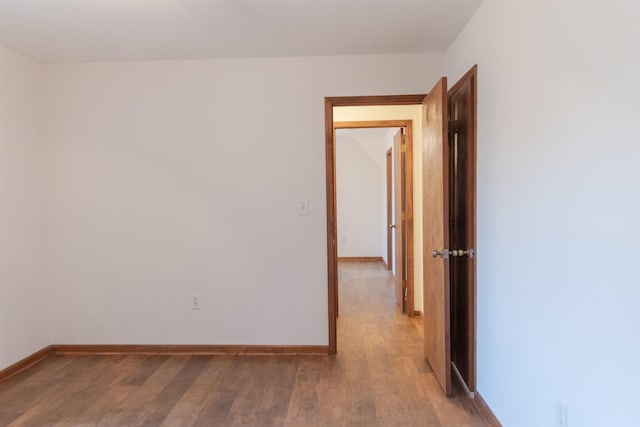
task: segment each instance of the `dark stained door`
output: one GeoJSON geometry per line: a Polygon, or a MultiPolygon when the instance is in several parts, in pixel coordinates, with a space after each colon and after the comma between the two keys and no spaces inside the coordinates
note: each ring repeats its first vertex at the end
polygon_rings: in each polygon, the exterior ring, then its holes
{"type": "Polygon", "coordinates": [[[475,149],[475,69],[470,73],[464,76],[449,92],[449,135],[448,142],[450,150],[449,167],[449,185],[450,275],[451,348],[452,362],[469,391],[475,391],[475,306],[476,302],[475,281],[475,184],[475,149]]]}

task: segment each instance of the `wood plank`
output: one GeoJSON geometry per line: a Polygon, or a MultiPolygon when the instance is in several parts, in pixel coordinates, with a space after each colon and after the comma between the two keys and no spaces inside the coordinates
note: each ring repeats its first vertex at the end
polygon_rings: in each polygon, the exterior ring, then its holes
{"type": "Polygon", "coordinates": [[[289,356],[276,359],[272,358],[256,358],[252,360],[250,374],[245,385],[237,396],[229,411],[228,420],[230,426],[239,425],[282,425],[286,416],[298,362],[289,356]]]}
{"type": "Polygon", "coordinates": [[[473,402],[478,412],[488,427],[502,427],[502,425],[489,406],[479,392],[475,392],[473,402]]]}
{"type": "MultiPolygon", "coordinates": [[[[218,356],[213,358],[206,369],[202,372],[172,410],[163,422],[162,426],[190,426],[195,424],[200,414],[208,400],[218,391],[219,386],[224,379],[224,376],[231,366],[236,356],[227,355],[229,356],[218,356]]],[[[204,419],[213,418],[210,413],[202,415],[204,419]]]]}
{"type": "Polygon", "coordinates": [[[479,426],[483,425],[483,421],[477,415],[468,412],[462,402],[469,399],[466,395],[462,395],[457,399],[452,399],[444,395],[441,390],[441,386],[438,380],[434,374],[426,374],[424,381],[420,382],[421,389],[421,395],[428,399],[435,410],[438,419],[442,426],[479,426]]]}
{"type": "Polygon", "coordinates": [[[21,372],[38,363],[48,357],[51,353],[51,348],[52,347],[48,346],[32,354],[9,366],[1,370],[0,371],[0,382],[2,382],[21,372]]]}
{"type": "Polygon", "coordinates": [[[228,417],[237,397],[242,391],[250,377],[251,366],[255,358],[249,357],[236,357],[214,384],[214,388],[211,394],[203,406],[192,426],[202,427],[214,425],[224,425],[229,422],[228,417]]]}
{"type": "Polygon", "coordinates": [[[40,395],[36,405],[32,404],[23,414],[11,424],[15,426],[43,425],[59,423],[74,423],[76,417],[93,404],[101,396],[94,390],[104,388],[110,383],[116,365],[102,358],[96,356],[79,358],[67,367],[67,375],[47,384],[47,393],[40,395]]]}
{"type": "Polygon", "coordinates": [[[298,360],[298,366],[290,397],[288,409],[284,424],[286,426],[307,426],[314,425],[315,420],[319,410],[319,400],[318,385],[327,372],[328,358],[304,358],[298,360]]]}
{"type": "MultiPolygon", "coordinates": [[[[146,370],[144,363],[148,356],[144,355],[132,355],[114,354],[108,356],[121,357],[122,359],[118,366],[118,370],[111,383],[114,386],[131,386],[135,385],[139,386],[141,381],[136,379],[139,372],[146,370]]],[[[81,356],[89,356],[88,354],[84,354],[81,356]]],[[[164,355],[159,357],[165,357],[164,355]]]]}
{"type": "Polygon", "coordinates": [[[47,380],[52,375],[65,366],[72,362],[70,359],[61,357],[56,355],[50,355],[36,364],[32,365],[27,369],[19,372],[4,381],[0,383],[0,394],[4,390],[9,390],[15,384],[27,385],[30,384],[38,384],[42,381],[47,380]]]}
{"type": "Polygon", "coordinates": [[[183,396],[196,380],[196,379],[207,366],[211,362],[212,356],[208,355],[195,355],[191,357],[174,377],[150,403],[149,407],[144,411],[132,425],[138,425],[150,427],[155,427],[161,424],[170,413],[183,396]]]}

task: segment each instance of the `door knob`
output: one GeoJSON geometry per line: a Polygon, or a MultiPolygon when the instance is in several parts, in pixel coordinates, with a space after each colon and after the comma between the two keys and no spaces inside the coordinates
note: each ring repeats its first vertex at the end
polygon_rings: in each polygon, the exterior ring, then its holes
{"type": "Polygon", "coordinates": [[[390,224],[389,227],[391,229],[395,229],[396,227],[396,225],[394,224],[390,224]]]}
{"type": "Polygon", "coordinates": [[[473,249],[464,250],[460,249],[462,250],[452,250],[450,253],[451,256],[456,257],[467,256],[470,258],[474,258],[475,253],[473,249]]]}
{"type": "Polygon", "coordinates": [[[449,257],[449,250],[447,249],[441,249],[439,250],[432,250],[431,255],[434,258],[438,257],[442,257],[444,259],[448,259],[449,257]]]}

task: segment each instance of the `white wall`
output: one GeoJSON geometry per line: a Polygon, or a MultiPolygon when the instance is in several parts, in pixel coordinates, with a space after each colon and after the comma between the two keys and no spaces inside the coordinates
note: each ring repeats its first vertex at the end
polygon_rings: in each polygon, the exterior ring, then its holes
{"type": "Polygon", "coordinates": [[[336,142],[336,189],[337,211],[338,257],[382,257],[386,261],[386,180],[385,152],[389,144],[389,138],[374,139],[364,142],[359,138],[343,136],[337,131],[336,142]]]}
{"type": "Polygon", "coordinates": [[[639,362],[640,320],[640,281],[637,270],[640,229],[640,147],[637,126],[640,115],[640,10],[637,2],[515,2],[486,0],[448,52],[448,74],[453,82],[475,63],[479,65],[478,140],[478,389],[505,426],[555,426],[557,401],[568,405],[568,426],[640,426],[639,362]]]}
{"type": "Polygon", "coordinates": [[[53,314],[50,322],[53,343],[131,343],[327,344],[327,281],[324,128],[324,96],[421,93],[444,72],[444,55],[411,55],[73,64],[46,66],[47,94],[45,129],[47,137],[48,229],[53,314]],[[310,200],[310,217],[296,215],[299,200],[310,200]],[[201,295],[202,310],[189,310],[190,295],[201,295]]]}
{"type": "Polygon", "coordinates": [[[41,77],[39,65],[22,56],[0,46],[0,370],[49,344],[48,323],[48,292],[45,280],[44,228],[45,224],[43,166],[41,136],[41,77]]]}
{"type": "MultiPolygon", "coordinates": [[[[422,147],[422,109],[421,105],[408,105],[406,106],[376,106],[354,107],[334,107],[334,121],[362,121],[385,120],[411,120],[413,133],[413,162],[414,226],[414,309],[423,311],[423,285],[422,232],[422,207],[422,147]]],[[[414,93],[427,93],[433,85],[444,73],[436,73],[425,76],[423,89],[414,93]]]]}

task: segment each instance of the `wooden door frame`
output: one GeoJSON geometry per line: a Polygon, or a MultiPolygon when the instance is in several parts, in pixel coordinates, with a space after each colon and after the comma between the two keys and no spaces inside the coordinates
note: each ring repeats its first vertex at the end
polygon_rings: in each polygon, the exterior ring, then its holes
{"type": "MultiPolygon", "coordinates": [[[[350,121],[334,122],[334,129],[390,128],[405,128],[405,144],[406,150],[405,155],[404,168],[400,171],[400,175],[404,177],[404,194],[405,198],[402,202],[405,209],[405,215],[403,232],[406,236],[406,250],[403,250],[402,263],[403,269],[406,264],[406,273],[407,303],[406,312],[409,317],[413,317],[415,312],[414,291],[414,266],[413,209],[413,121],[410,119],[402,120],[382,120],[360,121],[350,121]]],[[[336,291],[336,299],[338,299],[338,294],[336,291]]],[[[335,187],[335,175],[333,181],[335,187]]],[[[398,219],[394,218],[397,224],[398,219]]],[[[404,311],[404,304],[401,310],[404,311]]],[[[405,244],[404,240],[401,244],[405,244]]]]}
{"type": "MultiPolygon", "coordinates": [[[[338,295],[337,246],[337,228],[335,166],[335,131],[333,115],[333,108],[340,106],[377,106],[400,105],[419,105],[427,94],[419,94],[415,95],[363,96],[345,97],[325,97],[325,145],[326,167],[327,235],[328,281],[328,319],[329,345],[328,354],[337,354],[337,329],[338,295]]],[[[411,191],[406,191],[410,196],[411,203],[405,217],[407,224],[411,223],[411,233],[408,233],[413,247],[413,180],[410,179],[411,191]]],[[[407,153],[413,153],[408,144],[413,147],[412,138],[407,138],[407,153]]],[[[413,279],[413,248],[411,252],[412,265],[408,275],[413,279]]],[[[400,127],[403,125],[393,126],[386,125],[377,127],[400,127]]],[[[413,171],[413,162],[411,166],[407,165],[407,169],[413,171]]],[[[360,127],[373,127],[369,125],[360,127]]]]}
{"type": "Polygon", "coordinates": [[[389,148],[385,154],[386,180],[386,216],[387,222],[386,226],[387,244],[387,260],[386,264],[387,270],[392,270],[392,260],[393,256],[392,241],[393,233],[391,227],[392,206],[393,200],[392,201],[393,169],[393,154],[392,156],[393,148],[389,148]]]}

